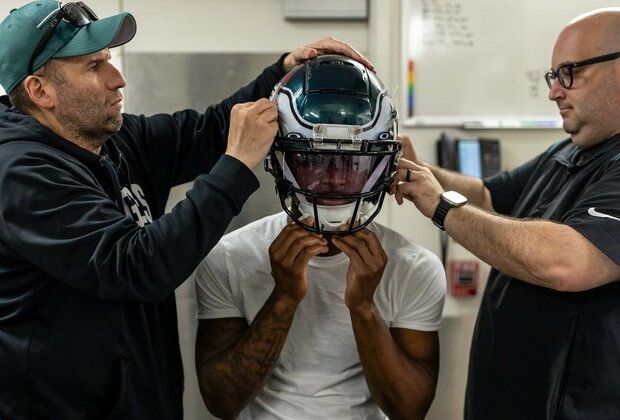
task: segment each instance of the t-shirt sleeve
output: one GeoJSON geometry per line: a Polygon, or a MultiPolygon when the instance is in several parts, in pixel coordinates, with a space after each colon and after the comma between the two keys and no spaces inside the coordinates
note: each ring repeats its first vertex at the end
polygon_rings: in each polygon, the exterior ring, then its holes
{"type": "Polygon", "coordinates": [[[505,215],[510,215],[515,205],[531,175],[538,163],[538,158],[535,158],[510,171],[504,171],[496,174],[483,180],[485,187],[490,191],[491,195],[493,208],[497,213],[505,215]]]}
{"type": "Polygon", "coordinates": [[[570,210],[566,214],[562,222],[578,231],[617,264],[620,264],[620,188],[620,161],[612,160],[599,178],[589,183],[570,210]]]}
{"type": "Polygon", "coordinates": [[[512,215],[513,210],[517,202],[524,191],[531,187],[531,181],[536,178],[535,172],[549,163],[553,158],[556,152],[570,144],[570,139],[566,139],[553,144],[544,152],[521,165],[509,171],[504,171],[489,177],[483,179],[484,186],[490,191],[493,207],[496,212],[503,215],[512,215]]]}
{"type": "Polygon", "coordinates": [[[390,327],[412,329],[422,331],[435,331],[440,329],[442,312],[446,293],[446,283],[445,272],[439,259],[429,251],[425,250],[419,253],[413,263],[406,264],[400,283],[404,285],[403,290],[395,296],[400,305],[394,309],[394,318],[390,327]]]}
{"type": "Polygon", "coordinates": [[[230,286],[225,247],[221,242],[210,252],[197,268],[195,278],[195,286],[197,302],[197,319],[208,319],[237,317],[242,318],[243,316],[235,304],[230,286]]]}

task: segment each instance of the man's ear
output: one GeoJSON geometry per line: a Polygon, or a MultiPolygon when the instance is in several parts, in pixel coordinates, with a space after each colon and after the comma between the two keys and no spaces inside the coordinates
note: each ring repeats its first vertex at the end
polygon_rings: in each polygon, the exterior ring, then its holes
{"type": "Polygon", "coordinates": [[[55,98],[56,98],[54,86],[47,80],[43,76],[31,75],[26,77],[23,83],[24,90],[29,95],[30,99],[37,107],[45,109],[52,109],[55,105],[55,98]]]}

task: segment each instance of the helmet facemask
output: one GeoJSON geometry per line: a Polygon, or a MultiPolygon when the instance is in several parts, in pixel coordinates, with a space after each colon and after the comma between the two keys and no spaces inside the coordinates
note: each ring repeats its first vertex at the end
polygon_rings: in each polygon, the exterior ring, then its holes
{"type": "Polygon", "coordinates": [[[359,63],[342,56],[321,56],[292,69],[273,90],[272,99],[278,103],[280,128],[264,167],[276,178],[276,188],[283,208],[296,223],[311,231],[330,234],[346,234],[365,228],[379,212],[386,192],[393,178],[396,155],[400,148],[396,135],[397,130],[396,113],[391,102],[379,80],[359,63]],[[312,216],[313,224],[307,224],[307,216],[312,216]]]}

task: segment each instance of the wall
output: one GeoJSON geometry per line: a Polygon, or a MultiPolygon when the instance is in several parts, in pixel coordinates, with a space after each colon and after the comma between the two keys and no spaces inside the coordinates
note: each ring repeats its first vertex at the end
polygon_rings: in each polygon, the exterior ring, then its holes
{"type": "MultiPolygon", "coordinates": [[[[88,0],[88,4],[102,17],[122,9],[130,11],[136,16],[139,28],[137,36],[125,49],[129,53],[161,52],[223,52],[268,53],[285,51],[330,34],[350,42],[373,59],[379,75],[391,92],[395,92],[399,82],[400,45],[399,40],[399,0],[369,0],[370,18],[368,22],[319,21],[286,21],[281,18],[281,0],[178,0],[174,2],[159,0],[140,1],[130,0],[88,0]]],[[[428,417],[432,419],[450,420],[462,418],[463,395],[471,334],[477,306],[449,300],[447,306],[458,307],[463,304],[466,309],[462,314],[445,318],[441,336],[441,370],[437,395],[428,417]]],[[[563,136],[561,130],[530,130],[518,131],[494,130],[469,133],[499,138],[502,142],[503,167],[511,168],[535,155],[563,136]]],[[[188,281],[178,292],[180,299],[180,325],[186,369],[186,420],[203,419],[206,415],[197,392],[193,368],[193,337],[195,325],[191,303],[193,296],[191,285],[188,281]]],[[[411,204],[399,206],[388,199],[379,220],[433,251],[439,254],[439,234],[431,222],[421,216],[411,204]]],[[[430,161],[434,160],[434,142],[441,132],[441,128],[427,129],[401,127],[401,132],[412,136],[418,154],[430,161]]],[[[14,7],[21,5],[23,1],[3,0],[0,15],[14,7]]],[[[123,67],[121,53],[124,49],[116,49],[115,61],[123,67]]],[[[171,201],[182,197],[184,191],[176,190],[171,201]]]]}
{"type": "Polygon", "coordinates": [[[182,0],[172,3],[167,0],[151,0],[143,2],[124,0],[125,9],[132,12],[138,17],[139,29],[137,36],[128,46],[128,50],[134,52],[267,52],[280,52],[302,45],[329,34],[350,41],[362,50],[366,49],[367,25],[362,22],[317,22],[285,21],[282,17],[281,9],[282,5],[281,0],[182,0]]]}

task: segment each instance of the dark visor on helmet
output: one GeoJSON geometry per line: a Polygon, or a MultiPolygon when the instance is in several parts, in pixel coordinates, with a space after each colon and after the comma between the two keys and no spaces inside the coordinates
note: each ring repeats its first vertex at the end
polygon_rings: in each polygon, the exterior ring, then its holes
{"type": "Polygon", "coordinates": [[[374,174],[379,164],[383,160],[383,156],[377,155],[343,155],[316,153],[305,153],[285,152],[284,157],[286,164],[290,170],[293,177],[301,190],[324,195],[357,195],[369,191],[384,172],[382,169],[380,174],[374,174]]]}

